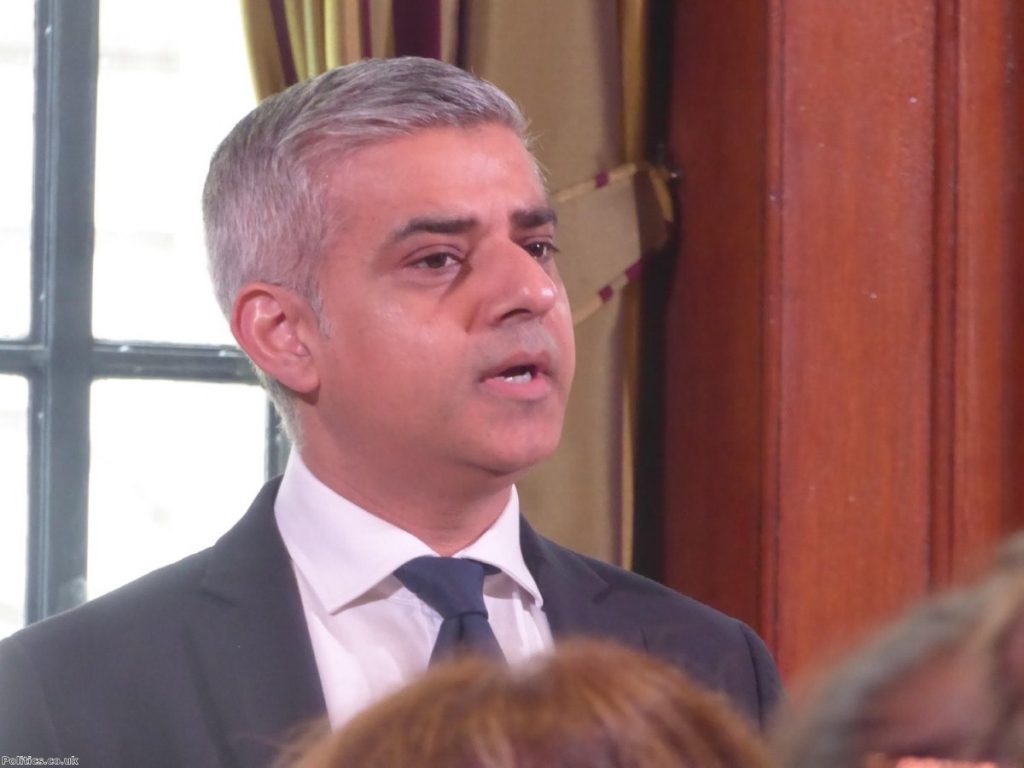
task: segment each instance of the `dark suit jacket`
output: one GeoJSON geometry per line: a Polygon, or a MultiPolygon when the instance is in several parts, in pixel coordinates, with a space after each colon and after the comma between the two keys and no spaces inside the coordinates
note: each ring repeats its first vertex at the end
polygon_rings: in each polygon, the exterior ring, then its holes
{"type": "MultiPolygon", "coordinates": [[[[267,485],[241,520],[211,548],[155,572],[79,608],[28,627],[0,643],[0,755],[79,756],[81,766],[188,766],[194,768],[267,765],[293,725],[324,715],[325,706],[293,571],[273,517],[277,481],[267,485]]],[[[614,639],[669,659],[705,684],[721,691],[756,721],[762,721],[781,690],[775,666],[760,640],[747,626],[644,578],[573,553],[536,534],[524,521],[522,528],[522,553],[541,591],[553,636],[592,635],[614,639]]]]}

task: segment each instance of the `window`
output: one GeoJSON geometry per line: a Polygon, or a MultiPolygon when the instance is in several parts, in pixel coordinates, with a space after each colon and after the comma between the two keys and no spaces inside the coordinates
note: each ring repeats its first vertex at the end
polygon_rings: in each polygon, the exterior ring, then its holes
{"type": "MultiPolygon", "coordinates": [[[[29,3],[14,3],[3,9],[3,21],[0,25],[0,85],[8,100],[4,119],[0,121],[0,165],[4,170],[0,194],[0,349],[10,349],[12,339],[26,339],[30,326],[30,248],[33,126],[33,8],[29,3]]],[[[25,622],[25,604],[28,516],[27,486],[28,448],[28,381],[22,376],[8,375],[21,370],[18,361],[4,355],[0,360],[0,542],[4,542],[0,566],[0,638],[6,635],[25,622]]]]}
{"type": "Polygon", "coordinates": [[[0,637],[5,636],[24,623],[24,605],[26,578],[27,506],[27,472],[28,388],[25,378],[10,376],[0,376],[0,541],[7,543],[4,554],[0,561],[0,637]]]}
{"type": "Polygon", "coordinates": [[[30,3],[5,4],[0,29],[0,80],[11,107],[0,127],[0,161],[5,169],[0,220],[3,278],[0,282],[0,516],[0,638],[22,625],[66,609],[210,543],[241,515],[264,475],[278,472],[286,450],[275,417],[217,309],[206,277],[199,201],[206,164],[219,139],[254,105],[238,4],[195,1],[156,5],[125,0],[37,0],[34,27],[30,3]]]}
{"type": "Polygon", "coordinates": [[[29,329],[29,287],[31,200],[32,175],[33,35],[32,6],[27,3],[14,3],[3,9],[3,21],[0,25],[0,75],[5,101],[5,117],[0,122],[0,165],[3,169],[4,182],[0,187],[0,253],[2,257],[3,272],[0,281],[0,340],[25,336],[29,329]]]}

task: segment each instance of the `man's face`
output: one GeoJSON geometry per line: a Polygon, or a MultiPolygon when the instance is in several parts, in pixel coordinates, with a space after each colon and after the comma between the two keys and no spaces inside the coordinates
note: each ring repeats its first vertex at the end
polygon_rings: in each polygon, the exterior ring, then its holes
{"type": "Polygon", "coordinates": [[[517,136],[504,126],[488,125],[472,129],[437,128],[360,150],[330,170],[332,204],[338,215],[338,235],[325,254],[320,280],[324,330],[315,343],[320,384],[306,445],[343,474],[361,473],[368,483],[377,471],[397,482],[460,481],[475,477],[507,479],[550,455],[558,444],[575,362],[570,309],[554,260],[554,219],[531,159],[517,136]]]}

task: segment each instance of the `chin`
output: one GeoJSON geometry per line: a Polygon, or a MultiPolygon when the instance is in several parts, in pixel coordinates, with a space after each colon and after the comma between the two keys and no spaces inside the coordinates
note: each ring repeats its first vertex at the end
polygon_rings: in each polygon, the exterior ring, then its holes
{"type": "Polygon", "coordinates": [[[487,462],[487,466],[493,476],[507,478],[514,482],[529,470],[551,457],[558,447],[559,439],[544,441],[535,440],[519,446],[510,446],[506,444],[503,449],[492,454],[491,459],[487,462]]]}

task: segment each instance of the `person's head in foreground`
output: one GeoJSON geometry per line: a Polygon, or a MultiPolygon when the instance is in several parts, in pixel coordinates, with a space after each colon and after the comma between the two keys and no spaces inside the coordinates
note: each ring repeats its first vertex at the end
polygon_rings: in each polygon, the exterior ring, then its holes
{"type": "Polygon", "coordinates": [[[356,503],[400,519],[429,500],[440,510],[480,507],[485,518],[504,503],[510,483],[557,448],[575,362],[570,308],[554,259],[555,214],[525,139],[525,120],[515,104],[499,89],[451,65],[429,59],[403,58],[365,61],[336,69],[266,100],[238,124],[214,155],[203,197],[207,242],[216,293],[238,343],[257,367],[281,411],[306,464],[324,482],[356,503]]]}
{"type": "Polygon", "coordinates": [[[471,656],[430,670],[422,678],[363,712],[338,732],[316,738],[291,768],[394,768],[400,766],[439,768],[760,768],[771,765],[761,744],[744,719],[730,710],[723,699],[696,686],[674,667],[637,652],[604,642],[577,640],[561,645],[554,653],[515,667],[471,656]]]}
{"type": "Polygon", "coordinates": [[[830,673],[780,728],[778,741],[786,768],[853,768],[932,764],[905,758],[926,758],[1019,766],[1024,760],[1024,535],[1009,539],[990,573],[974,586],[950,591],[925,601],[830,673]]]}

